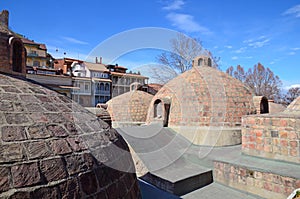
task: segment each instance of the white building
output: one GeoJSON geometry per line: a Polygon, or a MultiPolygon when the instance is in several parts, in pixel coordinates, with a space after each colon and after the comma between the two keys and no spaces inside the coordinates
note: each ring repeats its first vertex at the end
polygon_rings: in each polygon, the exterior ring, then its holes
{"type": "Polygon", "coordinates": [[[106,68],[104,64],[98,63],[83,62],[83,63],[74,62],[72,65],[72,71],[74,78],[73,77],[74,86],[79,88],[78,89],[74,89],[72,95],[74,100],[80,104],[87,107],[90,106],[95,106],[99,103],[106,103],[111,97],[111,86],[110,73],[108,69],[106,68]]]}

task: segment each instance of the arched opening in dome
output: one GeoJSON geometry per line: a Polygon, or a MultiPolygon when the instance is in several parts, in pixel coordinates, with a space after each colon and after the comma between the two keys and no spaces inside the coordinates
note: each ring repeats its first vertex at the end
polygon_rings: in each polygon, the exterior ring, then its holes
{"type": "Polygon", "coordinates": [[[198,66],[202,66],[203,64],[203,60],[204,59],[200,58],[198,60],[198,66]]]}
{"type": "Polygon", "coordinates": [[[268,100],[266,97],[264,97],[261,99],[260,106],[260,113],[262,114],[269,113],[269,109],[268,100]]]}
{"type": "Polygon", "coordinates": [[[154,118],[162,118],[163,110],[162,101],[159,99],[157,99],[154,103],[154,118]]]}
{"type": "Polygon", "coordinates": [[[14,72],[18,72],[21,73],[22,71],[22,61],[23,63],[22,57],[23,47],[21,42],[19,41],[15,41],[12,46],[13,50],[12,51],[12,69],[14,72]]]}
{"type": "Polygon", "coordinates": [[[211,58],[208,58],[208,66],[211,67],[212,67],[212,62],[211,58]]]}

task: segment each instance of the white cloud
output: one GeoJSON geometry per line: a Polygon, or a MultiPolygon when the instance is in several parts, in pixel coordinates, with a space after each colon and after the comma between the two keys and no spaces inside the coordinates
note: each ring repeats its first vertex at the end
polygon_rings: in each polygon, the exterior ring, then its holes
{"type": "Polygon", "coordinates": [[[248,48],[246,47],[242,47],[239,49],[234,51],[234,53],[239,53],[237,54],[241,53],[246,52],[244,51],[248,48]]]}
{"type": "Polygon", "coordinates": [[[283,13],[283,15],[292,15],[298,18],[299,16],[300,18],[300,4],[296,5],[295,6],[290,8],[283,13]]]}
{"type": "Polygon", "coordinates": [[[162,9],[171,11],[172,10],[178,10],[182,8],[182,6],[186,3],[182,0],[176,0],[172,1],[168,1],[166,7],[165,5],[162,9]]]}
{"type": "Polygon", "coordinates": [[[288,55],[295,55],[296,53],[292,51],[293,52],[289,52],[288,55]]]}
{"type": "Polygon", "coordinates": [[[245,40],[242,42],[248,44],[248,46],[255,48],[259,48],[264,46],[267,45],[270,40],[269,38],[266,38],[266,36],[261,36],[256,39],[251,39],[245,40]]]}
{"type": "Polygon", "coordinates": [[[296,48],[291,48],[291,50],[296,51],[300,50],[300,48],[298,47],[294,47],[296,48]]]}
{"type": "Polygon", "coordinates": [[[232,49],[233,47],[230,45],[225,45],[224,47],[228,49],[232,49]]]}
{"type": "Polygon", "coordinates": [[[71,43],[77,44],[86,45],[89,43],[82,41],[81,41],[77,39],[70,37],[63,37],[65,36],[61,37],[63,39],[71,43]]]}
{"type": "Polygon", "coordinates": [[[268,64],[272,65],[275,64],[275,61],[273,61],[268,64]]]}
{"type": "Polygon", "coordinates": [[[300,84],[291,84],[293,85],[288,85],[283,87],[284,90],[288,90],[292,88],[296,88],[299,87],[300,89],[300,84]]]}
{"type": "Polygon", "coordinates": [[[239,58],[236,56],[231,57],[232,60],[237,60],[239,58]]]}
{"type": "Polygon", "coordinates": [[[167,18],[167,19],[171,21],[172,25],[178,28],[187,32],[200,32],[203,34],[209,34],[211,33],[209,29],[205,27],[200,25],[196,22],[195,23],[193,15],[174,13],[170,13],[166,16],[167,18]]]}

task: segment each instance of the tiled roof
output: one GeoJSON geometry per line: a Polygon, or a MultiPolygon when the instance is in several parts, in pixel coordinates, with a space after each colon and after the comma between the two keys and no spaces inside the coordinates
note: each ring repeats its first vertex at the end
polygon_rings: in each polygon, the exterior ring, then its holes
{"type": "Polygon", "coordinates": [[[46,45],[44,44],[37,43],[32,40],[30,40],[26,38],[22,37],[21,39],[24,44],[37,45],[40,49],[45,50],[47,50],[46,45]]]}
{"type": "Polygon", "coordinates": [[[89,70],[94,71],[104,72],[108,72],[110,71],[106,68],[104,64],[94,63],[88,62],[84,62],[84,64],[89,70]]]}

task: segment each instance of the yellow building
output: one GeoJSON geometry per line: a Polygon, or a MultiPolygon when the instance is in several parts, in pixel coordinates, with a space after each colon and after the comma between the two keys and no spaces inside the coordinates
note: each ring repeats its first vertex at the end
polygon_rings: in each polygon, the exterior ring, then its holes
{"type": "Polygon", "coordinates": [[[29,40],[25,38],[21,38],[24,44],[25,49],[26,47],[27,55],[26,66],[32,67],[32,66],[36,67],[40,67],[47,66],[47,49],[45,44],[42,44],[36,43],[32,40],[29,40]]]}

